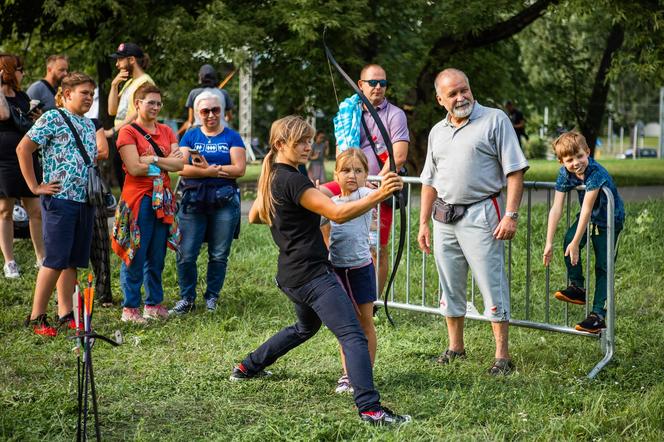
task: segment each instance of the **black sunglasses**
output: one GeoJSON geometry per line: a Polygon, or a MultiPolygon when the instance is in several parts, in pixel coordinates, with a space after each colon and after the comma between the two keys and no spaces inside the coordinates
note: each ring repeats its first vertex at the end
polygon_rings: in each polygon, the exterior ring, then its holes
{"type": "Polygon", "coordinates": [[[210,114],[219,115],[221,112],[221,108],[219,107],[213,107],[211,108],[203,108],[199,109],[199,111],[203,116],[207,116],[210,114]]]}
{"type": "Polygon", "coordinates": [[[369,84],[370,87],[375,88],[379,84],[382,88],[386,88],[388,85],[388,81],[384,79],[380,80],[376,80],[372,79],[373,80],[360,80],[362,81],[369,84]]]}

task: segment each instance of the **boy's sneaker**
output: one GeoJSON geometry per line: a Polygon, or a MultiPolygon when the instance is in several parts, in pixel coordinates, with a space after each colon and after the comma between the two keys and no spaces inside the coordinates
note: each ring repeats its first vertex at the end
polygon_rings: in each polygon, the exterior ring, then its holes
{"type": "Polygon", "coordinates": [[[229,378],[229,380],[234,381],[242,381],[257,378],[268,377],[272,375],[271,371],[262,370],[254,374],[249,374],[246,368],[240,363],[233,369],[232,373],[229,378]]]}
{"type": "Polygon", "coordinates": [[[58,324],[57,328],[59,329],[63,327],[67,327],[67,328],[72,330],[76,330],[76,324],[74,315],[73,311],[63,316],[58,318],[58,324]]]}
{"type": "Polygon", "coordinates": [[[377,426],[398,425],[406,424],[412,421],[411,415],[398,415],[385,407],[381,407],[381,409],[377,411],[360,412],[360,419],[364,422],[377,426]]]}
{"type": "Polygon", "coordinates": [[[147,320],[141,315],[139,308],[130,308],[124,307],[122,313],[121,320],[124,322],[130,322],[138,324],[146,324],[147,320]]]}
{"type": "Polygon", "coordinates": [[[339,379],[336,386],[335,393],[339,394],[348,393],[354,393],[354,390],[349,380],[348,376],[344,373],[339,379]]]}
{"type": "Polygon", "coordinates": [[[6,278],[13,279],[19,278],[20,276],[18,264],[14,261],[8,261],[4,266],[4,274],[6,278]]]}
{"type": "Polygon", "coordinates": [[[462,359],[466,359],[466,354],[465,349],[460,352],[457,352],[447,348],[443,354],[436,359],[437,364],[445,365],[449,364],[457,358],[462,359]]]}
{"type": "Polygon", "coordinates": [[[503,358],[497,358],[492,366],[488,370],[488,374],[495,376],[505,376],[511,374],[516,368],[511,359],[503,358]]]}
{"type": "Polygon", "coordinates": [[[206,300],[206,304],[207,310],[208,312],[212,312],[216,311],[218,298],[210,298],[206,300]]]}
{"type": "Polygon", "coordinates": [[[576,324],[575,329],[579,331],[583,331],[591,333],[599,333],[601,330],[606,328],[606,325],[604,319],[600,317],[597,313],[591,312],[586,319],[576,324]]]}
{"type": "Polygon", "coordinates": [[[180,299],[182,300],[177,301],[173,309],[169,310],[169,314],[173,314],[180,315],[189,313],[195,308],[194,302],[190,302],[184,299],[180,299]]]}
{"type": "Polygon", "coordinates": [[[27,327],[32,327],[35,334],[44,336],[55,337],[57,334],[57,329],[49,325],[46,314],[42,314],[36,318],[31,320],[29,314],[23,324],[27,327]]]}
{"type": "Polygon", "coordinates": [[[169,312],[163,305],[159,304],[157,305],[145,305],[143,312],[143,318],[152,320],[167,319],[169,316],[169,312]]]}
{"type": "Polygon", "coordinates": [[[574,285],[571,285],[564,289],[556,292],[554,295],[556,299],[566,302],[579,305],[584,305],[586,301],[586,293],[585,289],[578,287],[574,285]]]}

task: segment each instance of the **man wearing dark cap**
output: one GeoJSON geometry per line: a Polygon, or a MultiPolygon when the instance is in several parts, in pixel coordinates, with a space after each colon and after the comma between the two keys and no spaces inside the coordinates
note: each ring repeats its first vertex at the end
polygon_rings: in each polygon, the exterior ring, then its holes
{"type": "Polygon", "coordinates": [[[113,136],[118,132],[120,128],[132,122],[136,116],[136,111],[133,98],[136,90],[143,84],[147,82],[154,84],[153,80],[145,71],[149,64],[149,57],[142,50],[139,46],[133,43],[121,43],[116,52],[109,56],[117,61],[115,64],[119,72],[113,80],[111,86],[108,101],[108,112],[110,116],[115,116],[114,127],[105,134],[109,137],[113,136]],[[118,87],[124,82],[121,89],[118,87]]]}
{"type": "Polygon", "coordinates": [[[182,134],[192,127],[201,126],[200,118],[193,110],[195,98],[201,93],[206,90],[219,96],[223,108],[222,113],[226,118],[221,122],[227,127],[232,118],[232,112],[234,104],[229,94],[226,90],[217,87],[219,81],[214,67],[208,64],[204,64],[199,70],[198,76],[199,80],[199,85],[190,91],[185,105],[188,111],[188,118],[178,132],[178,136],[182,134]]]}

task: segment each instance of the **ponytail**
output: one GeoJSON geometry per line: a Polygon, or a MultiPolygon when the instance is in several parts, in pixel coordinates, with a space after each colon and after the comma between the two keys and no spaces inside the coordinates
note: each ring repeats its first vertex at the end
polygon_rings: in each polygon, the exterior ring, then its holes
{"type": "Polygon", "coordinates": [[[265,157],[262,164],[261,173],[258,183],[258,188],[256,202],[258,209],[258,214],[261,221],[267,225],[271,226],[274,213],[274,199],[271,190],[276,152],[272,147],[265,157]]]}

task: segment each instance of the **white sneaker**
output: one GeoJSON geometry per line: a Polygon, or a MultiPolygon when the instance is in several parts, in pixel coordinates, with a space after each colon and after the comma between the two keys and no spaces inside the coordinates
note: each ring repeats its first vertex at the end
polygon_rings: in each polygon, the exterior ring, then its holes
{"type": "Polygon", "coordinates": [[[4,266],[4,274],[6,278],[8,278],[15,279],[20,277],[19,268],[16,262],[14,261],[8,261],[4,266]]]}

